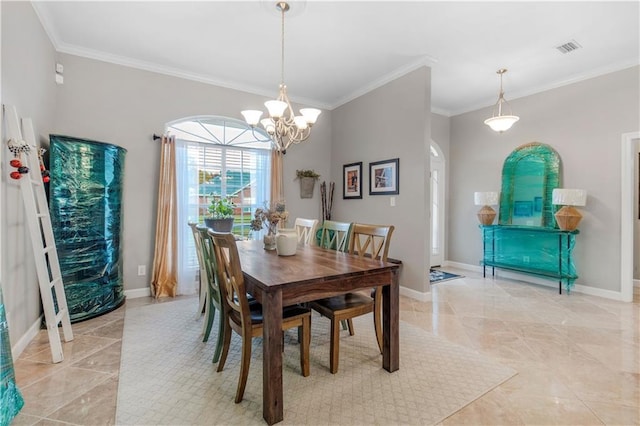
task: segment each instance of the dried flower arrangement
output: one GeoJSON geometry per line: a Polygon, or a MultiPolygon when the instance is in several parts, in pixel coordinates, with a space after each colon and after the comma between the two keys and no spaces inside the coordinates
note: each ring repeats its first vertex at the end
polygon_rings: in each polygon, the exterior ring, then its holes
{"type": "Polygon", "coordinates": [[[270,235],[275,235],[277,226],[280,221],[287,221],[289,214],[286,210],[284,202],[277,202],[271,205],[265,204],[265,208],[259,208],[255,210],[254,218],[251,222],[250,227],[253,231],[260,231],[264,226],[270,235]]]}

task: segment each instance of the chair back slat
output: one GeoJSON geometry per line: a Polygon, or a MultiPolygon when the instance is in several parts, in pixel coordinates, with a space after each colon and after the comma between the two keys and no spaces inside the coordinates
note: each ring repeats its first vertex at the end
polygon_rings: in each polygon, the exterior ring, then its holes
{"type": "Polygon", "coordinates": [[[208,228],[203,225],[198,225],[197,230],[199,234],[201,246],[202,255],[204,262],[204,269],[211,296],[218,306],[221,302],[220,290],[218,282],[216,261],[211,237],[208,233],[208,228]]]}
{"type": "Polygon", "coordinates": [[[349,240],[349,253],[357,255],[361,257],[369,257],[375,259],[379,259],[386,262],[388,254],[391,236],[394,230],[394,225],[373,225],[354,223],[351,229],[349,240]]]}
{"type": "Polygon", "coordinates": [[[347,251],[349,234],[350,233],[351,223],[325,220],[322,226],[322,230],[320,239],[319,246],[328,249],[340,251],[347,251]]]}
{"type": "Polygon", "coordinates": [[[296,218],[295,223],[295,228],[296,230],[298,243],[305,245],[313,244],[315,239],[315,235],[318,223],[318,220],[312,219],[296,218]]]}
{"type": "Polygon", "coordinates": [[[241,319],[243,327],[251,327],[249,308],[241,265],[234,235],[230,233],[219,233],[212,230],[207,230],[213,242],[213,249],[216,261],[218,282],[223,303],[229,315],[236,315],[241,319]]]}

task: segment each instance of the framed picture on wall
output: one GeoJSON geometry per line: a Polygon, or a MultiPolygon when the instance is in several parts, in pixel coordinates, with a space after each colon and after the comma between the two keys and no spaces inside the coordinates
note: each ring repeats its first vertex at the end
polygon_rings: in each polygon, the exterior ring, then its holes
{"type": "Polygon", "coordinates": [[[386,195],[399,194],[399,158],[369,163],[370,170],[369,175],[369,180],[370,184],[369,189],[369,195],[386,195]]]}
{"type": "Polygon", "coordinates": [[[362,199],[362,162],[357,162],[344,165],[343,168],[343,199],[362,199]]]}

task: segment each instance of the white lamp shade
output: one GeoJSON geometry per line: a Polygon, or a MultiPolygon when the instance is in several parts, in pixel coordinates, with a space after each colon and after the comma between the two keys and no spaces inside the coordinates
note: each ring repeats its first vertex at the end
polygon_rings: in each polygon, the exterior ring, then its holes
{"type": "Polygon", "coordinates": [[[273,118],[281,118],[284,114],[285,111],[288,106],[286,102],[276,100],[267,101],[264,105],[268,109],[269,115],[273,118]]]}
{"type": "Polygon", "coordinates": [[[240,112],[243,116],[245,120],[250,126],[254,126],[258,124],[261,116],[262,115],[262,111],[256,110],[245,110],[240,112]]]}
{"type": "Polygon", "coordinates": [[[305,130],[308,126],[308,124],[304,117],[302,116],[295,116],[294,118],[294,122],[297,128],[301,130],[305,130]]]}
{"type": "Polygon", "coordinates": [[[509,115],[507,116],[498,116],[490,118],[483,122],[488,125],[491,129],[498,132],[502,132],[508,130],[513,124],[519,120],[518,116],[509,115]]]}
{"type": "Polygon", "coordinates": [[[497,205],[499,200],[499,192],[474,192],[474,201],[475,205],[481,205],[479,206],[489,205],[489,206],[493,205],[497,205]]]}
{"type": "Polygon", "coordinates": [[[271,134],[275,133],[275,125],[274,121],[270,118],[265,118],[260,121],[260,122],[265,129],[269,134],[271,134]]]}
{"type": "Polygon", "coordinates": [[[587,194],[586,190],[578,189],[573,189],[555,188],[552,192],[552,204],[556,205],[571,206],[585,206],[587,194]]]}
{"type": "Polygon", "coordinates": [[[300,112],[308,124],[315,124],[317,119],[321,112],[319,109],[311,108],[304,108],[300,110],[300,112]]]}

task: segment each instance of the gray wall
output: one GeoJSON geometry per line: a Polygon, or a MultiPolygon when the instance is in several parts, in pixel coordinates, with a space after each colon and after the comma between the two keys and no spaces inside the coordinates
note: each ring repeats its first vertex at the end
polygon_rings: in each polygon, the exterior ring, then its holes
{"type": "MultiPolygon", "coordinates": [[[[153,133],[162,133],[166,123],[184,117],[208,114],[241,118],[240,111],[251,107],[260,108],[266,99],[246,93],[71,55],[61,54],[60,61],[65,66],[65,84],[58,87],[56,122],[57,131],[63,134],[113,143],[129,150],[125,162],[123,251],[125,291],[149,287],[149,274],[144,277],[137,276],[137,265],[147,265],[147,271],[151,271],[155,228],[159,149],[159,143],[150,139],[153,133]]],[[[289,149],[284,160],[285,197],[291,217],[321,218],[319,190],[317,184],[313,199],[300,199],[299,185],[295,179],[295,170],[305,168],[314,169],[324,177],[329,176],[331,113],[324,111],[313,130],[312,136],[305,142],[289,149]]]]}
{"type": "Polygon", "coordinates": [[[395,225],[389,256],[404,261],[400,278],[402,286],[421,292],[428,290],[427,271],[429,267],[429,232],[428,219],[429,185],[425,184],[429,175],[429,149],[431,134],[430,91],[430,68],[422,67],[412,72],[335,109],[333,113],[332,134],[333,144],[331,152],[332,175],[337,184],[333,218],[340,221],[395,225]],[[400,171],[400,194],[391,196],[383,195],[369,196],[369,163],[399,157],[400,171]],[[359,161],[363,161],[363,199],[342,200],[342,165],[359,161]],[[396,207],[390,207],[390,197],[396,197],[396,207]]]}
{"type": "MultiPolygon", "coordinates": [[[[19,116],[33,119],[35,134],[45,138],[53,128],[54,119],[56,86],[54,78],[55,74],[56,53],[48,37],[42,27],[29,2],[0,2],[2,13],[1,44],[2,81],[2,104],[15,106],[19,116]]],[[[5,304],[11,339],[14,345],[38,319],[40,310],[40,301],[38,285],[29,234],[24,219],[24,207],[17,182],[9,178],[8,158],[12,155],[6,147],[7,134],[2,133],[3,158],[8,159],[0,164],[2,208],[2,237],[0,259],[0,266],[2,273],[2,291],[5,304]]],[[[5,121],[1,129],[5,130],[5,121]]]]}
{"type": "Polygon", "coordinates": [[[482,123],[491,113],[490,107],[451,118],[450,165],[450,228],[448,242],[448,260],[477,266],[481,255],[481,244],[473,196],[474,191],[500,190],[502,164],[512,150],[525,143],[536,141],[550,145],[558,152],[561,159],[561,186],[568,188],[579,188],[588,190],[587,206],[580,209],[584,216],[574,252],[579,278],[575,283],[606,290],[620,291],[620,183],[621,134],[640,130],[639,85],[639,67],[634,67],[552,90],[510,101],[513,111],[522,118],[508,131],[501,134],[494,132],[482,123]]]}

